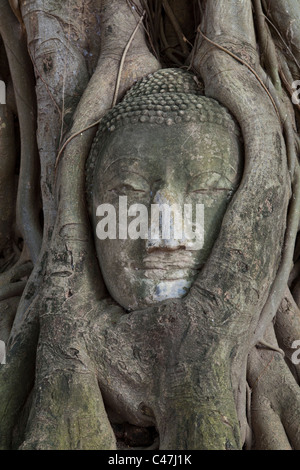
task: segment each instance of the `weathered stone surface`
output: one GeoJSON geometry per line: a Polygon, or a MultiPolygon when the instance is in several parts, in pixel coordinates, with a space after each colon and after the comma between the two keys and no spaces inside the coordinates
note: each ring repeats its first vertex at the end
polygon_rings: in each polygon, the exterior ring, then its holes
{"type": "MultiPolygon", "coordinates": [[[[187,293],[195,277],[207,259],[217,236],[228,204],[240,180],[242,167],[242,149],[237,125],[226,109],[214,100],[201,96],[191,74],[182,71],[162,70],[136,84],[121,103],[108,113],[101,125],[88,162],[88,187],[94,232],[100,219],[96,215],[97,207],[102,204],[109,204],[116,208],[116,239],[99,240],[95,234],[96,250],[105,282],[112,297],[127,309],[141,308],[164,299],[182,297],[187,293]],[[170,217],[171,238],[151,239],[151,207],[154,203],[160,207],[178,205],[184,219],[184,204],[190,204],[194,211],[197,204],[204,204],[204,245],[199,247],[199,236],[192,240],[184,230],[180,238],[172,238],[175,219],[170,217]],[[143,239],[120,239],[119,200],[123,196],[127,197],[127,208],[139,203],[147,208],[149,217],[143,239]]],[[[133,214],[120,223],[126,223],[130,229],[132,223],[140,213],[133,214]]],[[[191,220],[196,221],[195,212],[191,220]]]]}

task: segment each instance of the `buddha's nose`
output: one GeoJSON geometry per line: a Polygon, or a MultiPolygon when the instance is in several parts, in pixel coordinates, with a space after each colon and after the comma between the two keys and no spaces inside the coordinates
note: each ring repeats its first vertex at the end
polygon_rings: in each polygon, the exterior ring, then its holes
{"type": "Polygon", "coordinates": [[[164,188],[156,192],[152,201],[148,238],[146,242],[146,247],[148,252],[159,250],[164,250],[173,251],[181,248],[185,248],[185,241],[183,231],[182,206],[180,198],[175,193],[168,188],[164,188]]]}

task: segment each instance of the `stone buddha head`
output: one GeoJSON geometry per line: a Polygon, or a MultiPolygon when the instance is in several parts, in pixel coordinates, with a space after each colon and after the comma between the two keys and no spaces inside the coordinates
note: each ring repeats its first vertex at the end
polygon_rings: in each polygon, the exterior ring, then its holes
{"type": "Polygon", "coordinates": [[[139,309],[169,298],[180,298],[187,293],[193,281],[209,256],[220,229],[223,218],[230,200],[239,183],[242,172],[242,144],[238,126],[227,110],[216,101],[203,96],[191,73],[175,69],[163,69],[137,82],[121,102],[106,114],[101,123],[87,163],[87,177],[88,197],[97,254],[105,283],[113,299],[128,310],[139,309]]]}

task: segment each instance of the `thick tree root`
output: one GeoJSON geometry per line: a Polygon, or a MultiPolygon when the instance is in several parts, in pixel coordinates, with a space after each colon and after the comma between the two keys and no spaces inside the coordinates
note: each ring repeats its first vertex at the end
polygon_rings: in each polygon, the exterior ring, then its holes
{"type": "Polygon", "coordinates": [[[11,10],[8,2],[1,0],[0,5],[1,14],[0,17],[0,30],[5,46],[13,81],[19,120],[21,140],[21,162],[19,184],[17,200],[17,223],[30,252],[31,258],[34,263],[37,261],[42,241],[42,233],[39,218],[39,205],[37,204],[38,190],[39,165],[38,152],[36,141],[36,99],[32,66],[28,54],[25,39],[20,37],[20,30],[18,22],[11,10]],[[19,41],[15,39],[19,37],[19,41]]]}
{"type": "Polygon", "coordinates": [[[12,437],[14,426],[16,425],[20,412],[26,401],[34,383],[36,353],[38,337],[38,326],[37,313],[33,304],[31,311],[28,315],[27,321],[23,328],[21,333],[16,337],[7,354],[7,364],[0,366],[0,393],[1,397],[0,406],[0,448],[5,450],[13,447],[12,437]]]}
{"type": "Polygon", "coordinates": [[[276,316],[275,329],[277,339],[280,347],[284,350],[288,363],[298,382],[300,385],[300,364],[293,364],[293,356],[295,353],[293,346],[295,342],[300,340],[300,312],[289,290],[288,289],[286,295],[281,304],[276,316]]]}
{"type": "MultiPolygon", "coordinates": [[[[300,388],[291,373],[282,355],[276,351],[254,348],[249,356],[248,369],[248,380],[252,390],[252,401],[251,418],[255,439],[255,448],[262,448],[265,450],[275,450],[300,449],[300,388]]],[[[266,341],[277,346],[273,325],[268,328],[265,337],[266,341]]]]}
{"type": "MultiPolygon", "coordinates": [[[[14,128],[13,117],[12,113],[6,105],[0,105],[0,252],[3,258],[3,251],[10,242],[12,234],[12,224],[14,219],[15,203],[15,178],[14,176],[16,160],[16,154],[14,128]]],[[[0,265],[0,269],[3,262],[3,260],[0,265]]]]}

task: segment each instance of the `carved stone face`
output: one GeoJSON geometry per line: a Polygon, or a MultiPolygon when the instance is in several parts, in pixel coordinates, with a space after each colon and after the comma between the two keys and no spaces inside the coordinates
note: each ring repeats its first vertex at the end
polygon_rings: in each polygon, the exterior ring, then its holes
{"type": "MultiPolygon", "coordinates": [[[[221,223],[230,199],[238,184],[241,176],[241,145],[237,136],[221,125],[208,122],[192,122],[168,126],[148,123],[127,124],[115,131],[103,137],[101,149],[95,167],[92,195],[92,208],[94,232],[100,219],[96,216],[97,206],[106,203],[116,207],[117,217],[116,230],[117,238],[101,240],[95,237],[96,250],[104,279],[111,296],[126,309],[139,309],[168,298],[179,298],[186,294],[199,271],[207,259],[220,229],[221,223]],[[187,204],[192,204],[193,208],[198,204],[204,204],[204,243],[202,249],[195,249],[197,240],[187,241],[183,233],[182,239],[118,239],[119,228],[118,211],[120,196],[127,197],[128,207],[134,204],[142,204],[149,209],[149,219],[151,212],[151,204],[177,204],[182,208],[187,204]]],[[[136,217],[128,217],[129,224],[136,217]]],[[[175,221],[171,218],[171,224],[175,221]]]]}

